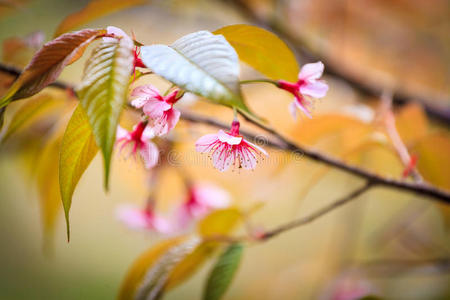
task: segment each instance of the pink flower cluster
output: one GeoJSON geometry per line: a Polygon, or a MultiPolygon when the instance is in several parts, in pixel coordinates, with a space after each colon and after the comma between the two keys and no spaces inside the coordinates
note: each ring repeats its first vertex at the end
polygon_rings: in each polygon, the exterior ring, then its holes
{"type": "Polygon", "coordinates": [[[230,203],[230,196],[226,191],[216,186],[209,184],[198,184],[189,187],[186,198],[182,204],[175,211],[172,218],[167,218],[157,214],[152,206],[149,206],[144,209],[138,207],[127,205],[118,206],[117,215],[118,219],[125,223],[129,228],[137,230],[145,230],[154,231],[165,234],[175,233],[188,227],[191,222],[202,218],[215,209],[219,209],[228,207],[230,203]]]}

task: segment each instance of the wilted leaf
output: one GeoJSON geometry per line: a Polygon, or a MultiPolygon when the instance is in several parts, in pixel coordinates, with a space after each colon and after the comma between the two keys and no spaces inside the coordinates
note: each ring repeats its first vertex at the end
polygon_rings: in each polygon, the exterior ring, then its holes
{"type": "Polygon", "coordinates": [[[77,12],[69,15],[61,22],[56,31],[54,35],[55,37],[74,29],[84,24],[103,16],[134,6],[142,4],[148,1],[144,0],[129,0],[125,1],[121,0],[93,0],[87,4],[84,8],[77,12]]]}
{"type": "Polygon", "coordinates": [[[213,34],[207,31],[200,31],[186,35],[174,42],[171,46],[159,45],[143,46],[141,49],[143,63],[157,74],[186,90],[221,104],[235,107],[249,116],[250,112],[243,101],[240,89],[239,80],[239,63],[237,54],[231,45],[227,42],[223,36],[213,34]]]}
{"type": "Polygon", "coordinates": [[[88,117],[97,144],[102,151],[104,161],[105,179],[105,188],[108,188],[109,171],[112,152],[119,118],[127,97],[128,87],[129,80],[133,65],[132,44],[127,39],[123,39],[111,41],[103,41],[94,51],[86,66],[83,79],[81,84],[77,89],[81,104],[88,117]]]}
{"type": "Polygon", "coordinates": [[[222,34],[234,48],[238,54],[240,59],[245,62],[258,71],[272,79],[282,79],[292,81],[297,81],[297,77],[299,72],[299,66],[293,53],[285,43],[273,33],[261,28],[254,26],[242,24],[237,24],[223,27],[213,32],[215,34],[222,34]]]}
{"type": "Polygon", "coordinates": [[[81,105],[78,105],[73,114],[68,124],[62,140],[59,158],[59,183],[62,201],[64,209],[66,222],[68,239],[70,239],[69,212],[71,206],[73,193],[78,182],[82,175],[89,165],[92,160],[95,156],[98,150],[88,119],[81,105]]]}
{"type": "Polygon", "coordinates": [[[218,300],[224,295],[232,281],[233,277],[237,270],[239,265],[242,254],[243,248],[241,244],[231,244],[226,250],[218,259],[209,276],[208,279],[205,291],[204,292],[203,299],[208,300],[218,300]]]}
{"type": "Polygon", "coordinates": [[[79,31],[65,34],[47,43],[36,53],[31,61],[0,101],[0,107],[3,107],[13,100],[29,97],[37,93],[50,84],[59,76],[65,66],[70,64],[77,60],[83,53],[88,44],[100,35],[106,32],[103,30],[86,29],[79,31]]]}
{"type": "Polygon", "coordinates": [[[52,96],[48,94],[42,94],[31,98],[20,107],[12,116],[2,140],[4,142],[14,133],[18,130],[29,124],[38,117],[46,113],[51,107],[55,107],[57,103],[56,99],[52,96]]]}

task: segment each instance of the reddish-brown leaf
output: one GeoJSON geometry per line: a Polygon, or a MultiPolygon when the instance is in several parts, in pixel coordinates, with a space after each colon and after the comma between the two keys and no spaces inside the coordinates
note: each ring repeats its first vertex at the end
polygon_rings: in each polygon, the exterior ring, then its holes
{"type": "Polygon", "coordinates": [[[6,105],[11,101],[32,96],[37,93],[50,84],[55,81],[65,66],[70,64],[77,60],[83,53],[88,44],[107,31],[104,30],[86,29],[79,31],[65,34],[45,44],[35,55],[23,72],[0,101],[0,108],[6,105]]]}

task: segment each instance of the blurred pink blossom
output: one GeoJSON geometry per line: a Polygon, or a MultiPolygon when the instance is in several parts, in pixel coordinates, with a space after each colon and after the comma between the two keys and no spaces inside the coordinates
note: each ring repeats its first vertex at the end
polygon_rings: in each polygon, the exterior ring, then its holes
{"type": "Polygon", "coordinates": [[[229,206],[230,202],[230,197],[227,191],[214,185],[202,183],[194,185],[189,188],[187,198],[178,210],[176,216],[180,228],[185,228],[192,220],[199,219],[205,216],[210,212],[215,209],[225,208],[229,206]]]}
{"type": "Polygon", "coordinates": [[[145,209],[141,209],[135,206],[131,205],[122,205],[117,208],[116,213],[118,219],[126,224],[129,228],[137,230],[153,230],[162,233],[168,233],[172,232],[172,227],[170,223],[164,218],[156,214],[153,210],[149,208],[145,209]]]}

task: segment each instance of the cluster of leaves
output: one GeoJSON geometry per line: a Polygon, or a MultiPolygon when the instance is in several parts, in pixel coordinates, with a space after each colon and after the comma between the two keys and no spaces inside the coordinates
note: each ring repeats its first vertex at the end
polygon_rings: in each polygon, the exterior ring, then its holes
{"type": "MultiPolygon", "coordinates": [[[[67,233],[69,238],[69,213],[75,188],[81,177],[99,150],[103,156],[105,175],[105,188],[108,188],[109,173],[117,126],[123,110],[127,103],[129,86],[133,78],[133,46],[123,38],[114,36],[103,40],[94,49],[86,65],[81,84],[75,89],[79,102],[75,107],[73,101],[66,102],[66,109],[74,111],[67,124],[62,117],[58,120],[46,142],[38,169],[46,228],[52,231],[59,209],[58,202],[62,200],[67,224],[67,233]]],[[[277,37],[268,31],[248,25],[232,25],[214,32],[202,31],[187,35],[171,45],[142,46],[142,60],[149,69],[182,89],[196,94],[218,104],[234,108],[247,117],[260,123],[260,118],[253,114],[245,104],[240,88],[239,77],[239,58],[270,78],[295,79],[299,69],[294,56],[286,45],[277,37]],[[273,68],[270,61],[279,60],[278,68],[273,68]],[[280,60],[280,53],[284,54],[280,60]]],[[[241,217],[239,210],[230,209],[214,212],[201,222],[197,234],[168,240],[150,250],[131,269],[124,283],[120,298],[125,299],[154,299],[186,278],[222,245],[214,237],[227,234],[241,217]]],[[[35,116],[43,115],[41,110],[53,103],[49,93],[41,91],[53,83],[65,67],[78,60],[88,45],[106,36],[110,37],[105,29],[85,29],[79,31],[66,33],[47,43],[37,52],[21,74],[0,100],[0,107],[3,113],[12,102],[23,99],[27,99],[14,114],[6,129],[3,142],[35,116]]],[[[218,299],[225,291],[237,266],[241,250],[240,246],[232,245],[221,257],[208,282],[205,299],[218,299]]]]}

